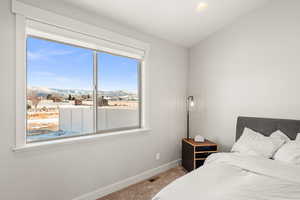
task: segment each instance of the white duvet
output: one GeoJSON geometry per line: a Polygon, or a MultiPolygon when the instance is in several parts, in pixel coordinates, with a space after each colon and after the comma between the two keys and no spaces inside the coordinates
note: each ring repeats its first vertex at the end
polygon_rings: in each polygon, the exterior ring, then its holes
{"type": "Polygon", "coordinates": [[[206,161],[205,165],[178,179],[166,187],[155,196],[152,200],[300,200],[300,167],[295,165],[286,164],[282,162],[269,159],[251,156],[247,156],[235,153],[219,153],[211,155],[206,161]]]}

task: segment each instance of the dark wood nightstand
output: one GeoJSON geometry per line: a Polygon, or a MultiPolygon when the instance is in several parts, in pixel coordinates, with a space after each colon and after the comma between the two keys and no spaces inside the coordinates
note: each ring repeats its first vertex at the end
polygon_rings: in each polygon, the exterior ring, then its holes
{"type": "Polygon", "coordinates": [[[217,144],[212,142],[208,140],[206,140],[203,142],[196,142],[192,139],[183,139],[182,142],[182,165],[187,171],[191,171],[203,165],[205,160],[210,154],[218,152],[218,148],[217,144]]]}

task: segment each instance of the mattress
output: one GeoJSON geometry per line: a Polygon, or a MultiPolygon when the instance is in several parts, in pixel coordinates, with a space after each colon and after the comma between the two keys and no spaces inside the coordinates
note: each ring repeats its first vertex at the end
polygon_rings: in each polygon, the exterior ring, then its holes
{"type": "Polygon", "coordinates": [[[208,158],[203,166],[176,180],[158,193],[152,200],[187,200],[191,199],[204,200],[290,200],[300,200],[300,167],[295,165],[288,164],[278,161],[259,157],[242,155],[237,153],[218,153],[212,155],[208,158]]]}

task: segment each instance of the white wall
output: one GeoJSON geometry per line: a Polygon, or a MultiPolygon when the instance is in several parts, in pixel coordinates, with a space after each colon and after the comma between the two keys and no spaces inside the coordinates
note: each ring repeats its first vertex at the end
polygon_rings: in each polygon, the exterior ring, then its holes
{"type": "Polygon", "coordinates": [[[222,149],[228,150],[234,142],[235,136],[235,129],[237,116],[242,115],[247,116],[300,119],[300,94],[299,90],[300,60],[300,28],[299,24],[300,14],[300,0],[274,0],[263,8],[244,17],[238,20],[230,26],[224,28],[201,42],[190,51],[189,92],[190,95],[195,95],[198,101],[198,106],[193,113],[193,132],[202,134],[222,145],[222,149]]]}
{"type": "Polygon", "coordinates": [[[148,133],[139,133],[115,137],[107,137],[102,140],[89,143],[75,144],[35,151],[19,153],[14,153],[11,149],[14,143],[15,135],[15,62],[15,18],[11,11],[11,0],[0,0],[0,7],[0,82],[1,100],[0,108],[1,112],[0,121],[1,134],[0,145],[0,199],[11,200],[68,200],[99,188],[116,182],[169,162],[180,158],[180,139],[185,135],[184,107],[183,103],[186,92],[186,78],[188,61],[187,50],[151,36],[136,32],[109,21],[87,14],[75,9],[56,4],[50,5],[52,1],[32,1],[42,6],[91,23],[142,40],[151,44],[151,51],[149,56],[150,80],[150,123],[152,130],[148,133]],[[161,159],[156,162],[155,157],[156,152],[161,152],[161,159]]]}

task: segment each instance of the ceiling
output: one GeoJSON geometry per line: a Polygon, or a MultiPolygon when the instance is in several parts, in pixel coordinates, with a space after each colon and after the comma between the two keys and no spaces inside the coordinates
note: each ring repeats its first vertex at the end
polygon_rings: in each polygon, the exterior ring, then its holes
{"type": "Polygon", "coordinates": [[[71,5],[87,12],[101,16],[104,16],[117,22],[124,24],[142,32],[150,34],[168,40],[172,42],[186,47],[190,47],[197,44],[201,40],[211,34],[239,17],[248,13],[253,10],[261,7],[271,0],[162,0],[158,1],[150,0],[54,0],[58,3],[62,3],[65,5],[71,5]],[[208,6],[207,8],[201,11],[197,11],[197,7],[200,2],[206,2],[208,6]]]}

